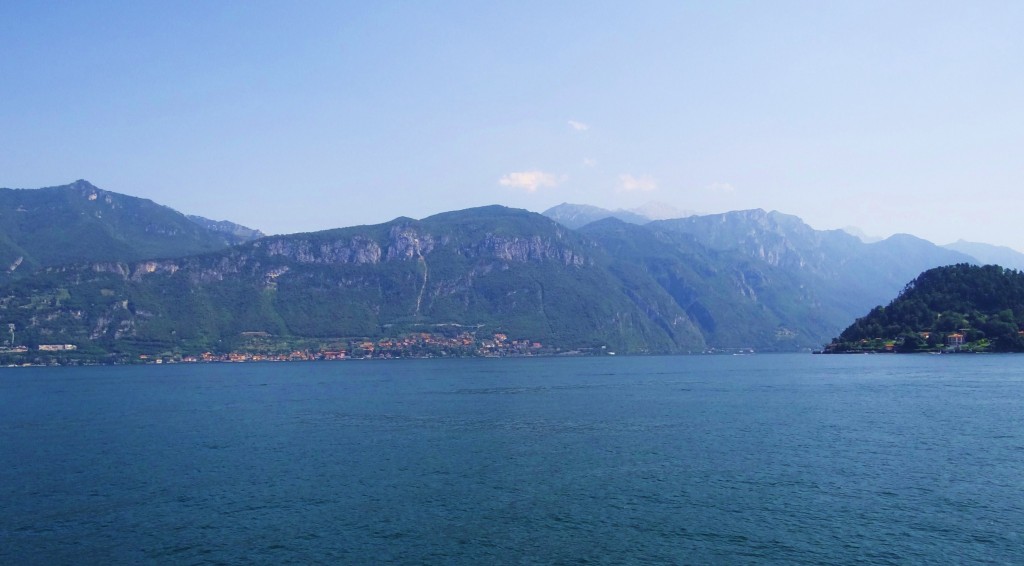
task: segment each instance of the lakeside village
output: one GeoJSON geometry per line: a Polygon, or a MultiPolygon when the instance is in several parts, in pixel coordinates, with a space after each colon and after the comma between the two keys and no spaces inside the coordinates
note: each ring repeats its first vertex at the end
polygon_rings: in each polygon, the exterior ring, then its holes
{"type": "Polygon", "coordinates": [[[140,356],[141,360],[153,363],[244,362],[277,361],[306,361],[358,359],[384,359],[450,357],[492,357],[525,356],[553,353],[539,342],[526,339],[513,340],[503,333],[494,333],[490,338],[478,339],[475,332],[463,332],[453,337],[424,332],[407,334],[399,338],[385,338],[377,340],[361,339],[348,340],[345,347],[335,344],[329,347],[299,348],[284,352],[272,347],[273,336],[264,332],[244,332],[243,336],[251,341],[245,349],[219,354],[205,352],[197,356],[168,357],[164,355],[151,357],[140,356]]]}
{"type": "Polygon", "coordinates": [[[171,351],[135,354],[110,354],[98,356],[94,353],[88,353],[73,344],[41,344],[32,348],[23,345],[0,347],[0,364],[10,366],[104,364],[140,364],[278,362],[299,361],[332,361],[354,359],[386,359],[452,357],[514,357],[548,355],[615,355],[604,348],[592,349],[562,350],[545,346],[531,339],[511,339],[504,333],[494,333],[486,338],[478,338],[475,332],[465,331],[453,336],[424,332],[410,333],[398,338],[385,338],[374,340],[364,338],[334,341],[317,344],[286,343],[265,332],[242,332],[243,344],[231,351],[217,353],[210,351],[193,354],[171,351]]]}

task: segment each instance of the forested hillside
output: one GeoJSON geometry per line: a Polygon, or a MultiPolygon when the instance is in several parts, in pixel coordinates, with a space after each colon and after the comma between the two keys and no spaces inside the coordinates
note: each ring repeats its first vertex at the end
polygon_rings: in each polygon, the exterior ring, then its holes
{"type": "Polygon", "coordinates": [[[38,189],[0,189],[0,281],[12,277],[24,276],[39,268],[78,262],[101,261],[128,261],[144,259],[178,257],[223,249],[240,241],[242,232],[251,235],[257,233],[239,226],[235,231],[226,231],[226,224],[204,226],[176,211],[148,200],[103,190],[82,179],[68,185],[38,189]]]}
{"type": "Polygon", "coordinates": [[[876,308],[843,331],[826,349],[831,352],[944,350],[948,349],[978,351],[1024,351],[1024,273],[994,265],[982,266],[960,264],[927,270],[915,279],[888,306],[876,308]]]}

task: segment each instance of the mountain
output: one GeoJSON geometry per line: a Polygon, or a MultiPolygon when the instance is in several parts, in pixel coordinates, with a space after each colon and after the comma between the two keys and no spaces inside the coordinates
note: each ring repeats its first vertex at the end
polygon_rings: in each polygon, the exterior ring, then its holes
{"type": "Polygon", "coordinates": [[[695,214],[690,211],[684,211],[663,203],[651,202],[631,210],[619,209],[614,211],[590,205],[562,203],[543,212],[542,214],[572,229],[580,228],[590,223],[608,218],[614,218],[632,224],[645,224],[653,220],[660,220],[685,217],[695,214]]]}
{"type": "Polygon", "coordinates": [[[647,217],[634,212],[622,210],[613,211],[590,205],[563,203],[542,212],[543,215],[554,220],[567,227],[574,229],[584,226],[592,222],[606,218],[615,218],[633,224],[643,224],[651,221],[647,217]]]}
{"type": "Polygon", "coordinates": [[[121,260],[127,261],[158,257],[174,257],[224,249],[236,241],[237,237],[218,230],[206,228],[171,209],[148,200],[102,190],[82,179],[68,185],[38,189],[0,189],[0,265],[4,276],[20,275],[38,268],[76,262],[121,260]]]}
{"type": "Polygon", "coordinates": [[[965,241],[961,239],[956,242],[942,246],[945,248],[969,255],[976,259],[981,264],[994,264],[1013,269],[1024,270],[1024,254],[1008,247],[965,241]]]}
{"type": "Polygon", "coordinates": [[[628,210],[649,220],[663,220],[688,217],[698,214],[695,211],[679,209],[666,203],[653,201],[641,206],[628,210]]]}
{"type": "Polygon", "coordinates": [[[224,250],[181,258],[132,262],[104,262],[48,268],[38,275],[0,288],[0,318],[15,323],[25,344],[66,343],[127,355],[157,351],[224,350],[239,346],[247,336],[273,337],[277,341],[304,339],[389,338],[412,332],[440,332],[447,328],[472,328],[564,349],[665,353],[702,350],[706,345],[700,331],[660,286],[629,265],[618,267],[598,244],[538,214],[501,207],[487,207],[441,214],[421,220],[402,218],[384,224],[265,238],[224,250]]]}
{"type": "Polygon", "coordinates": [[[771,267],[776,275],[766,280],[773,282],[778,300],[790,302],[790,306],[766,304],[765,308],[778,313],[792,312],[792,301],[813,306],[823,322],[821,328],[833,327],[837,330],[863,312],[895,295],[907,281],[922,271],[933,267],[975,261],[970,257],[909,235],[896,235],[877,243],[867,244],[842,230],[816,231],[795,216],[757,209],[649,223],[646,227],[653,230],[687,235],[713,251],[734,253],[753,261],[754,265],[771,267]]]}
{"type": "Polygon", "coordinates": [[[257,229],[250,228],[225,220],[218,221],[212,220],[196,215],[185,215],[189,220],[210,231],[223,235],[231,245],[235,245],[252,241],[264,237],[267,235],[257,229]]]}
{"type": "Polygon", "coordinates": [[[697,326],[710,347],[729,349],[755,349],[761,351],[789,351],[814,348],[838,326],[848,320],[843,311],[814,297],[789,270],[747,256],[734,250],[714,250],[700,243],[690,235],[674,231],[656,229],[654,225],[638,226],[610,218],[589,224],[580,231],[599,243],[619,266],[632,266],[654,279],[697,326]]]}
{"type": "Polygon", "coordinates": [[[878,306],[849,326],[826,348],[827,352],[897,351],[909,352],[925,350],[958,349],[1024,352],[1024,273],[993,265],[980,266],[968,264],[959,264],[927,270],[912,281],[885,307],[878,306]]]}
{"type": "Polygon", "coordinates": [[[883,238],[869,235],[859,228],[855,226],[845,226],[842,230],[856,237],[865,243],[874,243],[882,240],[883,238]]]}
{"type": "MultiPolygon", "coordinates": [[[[68,255],[27,254],[42,270],[0,282],[0,319],[13,324],[25,345],[70,343],[96,359],[131,360],[133,355],[169,352],[229,351],[256,343],[279,349],[395,340],[438,334],[457,342],[461,332],[540,347],[545,352],[675,353],[727,349],[793,351],[817,348],[862,313],[894,296],[911,277],[934,266],[973,262],[973,258],[905,234],[868,245],[843,230],[816,231],[794,216],[758,209],[635,224],[609,217],[574,230],[540,214],[496,206],[444,213],[419,220],[401,217],[384,224],[261,238],[231,246],[230,242],[259,235],[235,225],[188,218],[145,200],[108,193],[82,182],[53,190],[55,227],[34,205],[19,204],[6,214],[32,214],[38,241],[68,242],[42,249],[57,249],[68,255]],[[182,243],[208,242],[198,250],[181,252],[182,243]],[[93,247],[82,247],[83,234],[91,236],[93,247]],[[79,229],[70,239],[68,227],[79,229]]],[[[28,229],[0,231],[0,244],[24,248],[37,243],[23,238],[28,229]]]]}

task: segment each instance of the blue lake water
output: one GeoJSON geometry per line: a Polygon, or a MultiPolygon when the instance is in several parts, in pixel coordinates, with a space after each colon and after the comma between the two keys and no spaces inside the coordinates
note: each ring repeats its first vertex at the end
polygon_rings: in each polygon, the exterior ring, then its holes
{"type": "Polygon", "coordinates": [[[851,356],[759,355],[736,356],[427,360],[319,363],[0,369],[0,564],[117,563],[409,563],[521,564],[658,563],[1024,563],[1024,356],[851,356]]]}

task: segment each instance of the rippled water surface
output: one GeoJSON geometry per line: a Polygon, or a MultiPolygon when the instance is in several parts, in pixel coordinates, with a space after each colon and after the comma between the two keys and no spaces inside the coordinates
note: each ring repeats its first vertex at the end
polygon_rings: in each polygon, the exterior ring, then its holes
{"type": "Polygon", "coordinates": [[[0,370],[0,563],[362,563],[879,563],[1024,563],[1024,356],[850,356],[760,355],[755,356],[552,359],[491,359],[0,370]]]}

